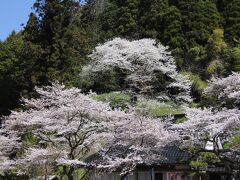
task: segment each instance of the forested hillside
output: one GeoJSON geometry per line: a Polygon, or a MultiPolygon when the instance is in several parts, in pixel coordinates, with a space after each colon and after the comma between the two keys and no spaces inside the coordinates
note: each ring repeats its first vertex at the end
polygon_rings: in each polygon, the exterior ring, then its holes
{"type": "Polygon", "coordinates": [[[89,0],[85,1],[67,0],[36,0],[29,15],[28,21],[21,32],[12,32],[6,40],[0,42],[0,179],[27,179],[39,177],[47,179],[51,176],[73,180],[76,174],[84,180],[90,175],[93,169],[108,173],[121,169],[121,180],[128,176],[140,164],[153,165],[156,160],[162,160],[156,153],[162,148],[169,145],[177,147],[188,152],[191,156],[188,164],[192,171],[201,176],[204,168],[224,166],[232,177],[240,178],[240,108],[240,0],[89,0]],[[90,162],[86,160],[96,153],[101,162],[90,162]],[[114,152],[120,150],[125,149],[124,154],[114,152]]]}
{"type": "MultiPolygon", "coordinates": [[[[33,7],[33,12],[29,14],[29,19],[22,32],[17,33],[13,32],[5,41],[0,43],[0,95],[0,108],[1,114],[8,114],[10,110],[19,106],[19,96],[31,97],[34,96],[33,87],[36,85],[46,85],[51,81],[57,80],[64,83],[69,86],[75,86],[82,83],[78,75],[81,71],[83,65],[89,62],[88,55],[98,43],[102,43],[115,37],[122,37],[132,40],[146,38],[153,38],[169,48],[176,60],[177,64],[179,70],[194,77],[195,84],[201,84],[201,80],[205,81],[212,76],[227,76],[233,71],[238,72],[240,69],[240,2],[237,0],[185,0],[181,1],[175,0],[155,0],[151,1],[145,0],[91,0],[80,3],[69,0],[64,1],[58,0],[49,1],[41,0],[37,0],[33,7]]],[[[199,100],[200,92],[197,85],[192,89],[196,99],[199,100]]]]}

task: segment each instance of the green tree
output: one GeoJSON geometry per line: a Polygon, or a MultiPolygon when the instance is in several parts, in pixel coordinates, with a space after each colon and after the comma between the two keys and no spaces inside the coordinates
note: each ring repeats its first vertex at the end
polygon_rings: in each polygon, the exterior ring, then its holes
{"type": "Polygon", "coordinates": [[[25,83],[23,80],[23,74],[21,66],[21,60],[19,59],[23,45],[23,39],[21,33],[17,33],[13,32],[4,42],[0,43],[0,115],[5,115],[9,113],[9,110],[15,108],[18,104],[18,100],[20,96],[20,92],[24,89],[25,85],[25,83]]]}
{"type": "Polygon", "coordinates": [[[224,49],[223,50],[221,57],[224,61],[223,62],[224,68],[223,75],[226,76],[232,74],[233,70],[235,72],[240,72],[240,49],[238,46],[233,48],[229,47],[228,47],[224,49]]]}
{"type": "Polygon", "coordinates": [[[31,14],[24,31],[24,50],[22,55],[25,60],[26,74],[27,79],[34,85],[45,84],[50,80],[58,80],[62,82],[66,82],[69,84],[73,83],[74,79],[77,75],[84,60],[85,55],[89,52],[89,49],[86,42],[88,41],[87,34],[81,26],[79,15],[80,5],[79,3],[73,0],[37,0],[34,6],[34,13],[31,14]]]}
{"type": "Polygon", "coordinates": [[[98,43],[104,39],[108,39],[113,34],[112,31],[113,29],[108,27],[113,27],[112,22],[115,22],[115,20],[108,20],[110,19],[114,19],[115,15],[112,14],[113,10],[114,9],[107,7],[112,5],[113,4],[106,0],[87,0],[89,1],[85,1],[84,5],[81,8],[79,12],[81,26],[85,29],[85,31],[88,35],[88,41],[87,45],[92,48],[96,46],[98,43]],[[109,16],[107,12],[108,11],[110,12],[109,16]],[[107,34],[111,34],[110,36],[107,34]],[[111,23],[108,22],[111,21],[111,23]]]}
{"type": "MultiPolygon", "coordinates": [[[[100,35],[100,40],[105,41],[106,39],[110,39],[114,37],[118,37],[137,38],[139,37],[138,18],[139,10],[138,12],[139,4],[139,0],[105,0],[104,4],[104,8],[101,8],[98,6],[101,10],[99,14],[96,14],[96,18],[99,22],[100,32],[98,32],[100,35]]],[[[93,0],[93,1],[95,5],[97,0],[93,0]]],[[[91,0],[87,3],[90,4],[91,0]]]]}
{"type": "Polygon", "coordinates": [[[224,67],[225,61],[224,63],[223,52],[225,48],[226,50],[227,46],[227,45],[224,40],[224,30],[222,29],[215,29],[210,37],[209,36],[208,42],[206,46],[207,57],[206,60],[208,65],[207,66],[207,75],[217,74],[220,75],[223,73],[224,67]]]}
{"type": "Polygon", "coordinates": [[[234,46],[240,44],[240,30],[239,32],[240,26],[240,1],[238,0],[225,0],[224,7],[224,12],[223,12],[225,20],[224,29],[225,27],[225,37],[227,42],[234,46]]]}
{"type": "MultiPolygon", "coordinates": [[[[98,35],[100,36],[99,40],[102,42],[103,42],[107,39],[109,39],[120,35],[118,31],[116,30],[118,18],[117,14],[119,9],[116,0],[109,0],[105,2],[104,7],[104,11],[97,16],[95,16],[95,21],[97,21],[99,28],[98,35]]],[[[85,15],[88,17],[89,17],[89,15],[85,15]]]]}
{"type": "Polygon", "coordinates": [[[227,45],[225,41],[224,40],[224,30],[222,29],[215,29],[210,37],[209,37],[207,46],[208,54],[208,58],[211,59],[216,59],[218,55],[222,52],[223,49],[227,47],[227,45]]]}
{"type": "Polygon", "coordinates": [[[206,43],[213,30],[219,26],[220,16],[214,3],[208,0],[205,1],[201,0],[197,1],[193,0],[183,0],[185,1],[180,1],[179,6],[183,19],[184,24],[183,25],[183,31],[184,37],[186,40],[186,46],[189,48],[196,46],[197,44],[201,44],[202,45],[206,43]]]}
{"type": "MultiPolygon", "coordinates": [[[[204,47],[212,33],[212,31],[218,27],[219,27],[220,20],[220,16],[217,10],[216,5],[216,4],[209,0],[204,1],[202,0],[197,1],[193,0],[186,0],[182,1],[179,1],[179,8],[182,15],[183,24],[182,28],[183,38],[184,39],[183,46],[185,66],[188,68],[190,67],[190,70],[194,70],[198,71],[200,67],[199,66],[200,61],[196,65],[196,61],[192,62],[191,55],[190,55],[192,50],[190,49],[197,47],[201,49],[204,47]],[[192,69],[193,66],[190,65],[194,63],[194,69],[192,69]]],[[[196,58],[202,60],[201,56],[200,58],[196,58]]]]}
{"type": "Polygon", "coordinates": [[[117,16],[118,20],[116,24],[116,31],[120,33],[121,36],[130,37],[134,37],[138,36],[138,12],[139,0],[124,0],[126,1],[121,0],[117,0],[117,4],[119,9],[117,13],[117,16]]]}
{"type": "Polygon", "coordinates": [[[159,38],[164,44],[169,45],[172,49],[179,48],[180,48],[183,42],[182,32],[182,26],[183,22],[182,21],[182,17],[180,11],[175,7],[177,6],[169,6],[171,7],[167,8],[165,14],[164,12],[163,21],[163,26],[164,28],[162,36],[159,37],[159,38]]]}
{"type": "Polygon", "coordinates": [[[240,72],[240,47],[236,47],[234,48],[233,49],[233,69],[231,70],[238,72],[240,72]]]}
{"type": "Polygon", "coordinates": [[[168,8],[168,1],[164,0],[154,0],[150,1],[146,0],[140,0],[139,9],[139,24],[141,31],[141,35],[142,37],[157,38],[162,34],[164,27],[163,22],[163,18],[166,8],[168,8]]]}

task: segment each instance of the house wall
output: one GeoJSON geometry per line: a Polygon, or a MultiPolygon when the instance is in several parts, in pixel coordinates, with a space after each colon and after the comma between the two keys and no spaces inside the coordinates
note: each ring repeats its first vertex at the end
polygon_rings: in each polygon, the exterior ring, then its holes
{"type": "MultiPolygon", "coordinates": [[[[129,175],[124,179],[127,180],[196,180],[192,177],[190,177],[188,173],[181,172],[177,172],[171,171],[173,172],[159,171],[155,171],[149,170],[151,171],[140,171],[134,172],[129,175]]],[[[112,173],[107,175],[95,174],[93,179],[96,180],[120,180],[120,177],[119,173],[112,173]]]]}
{"type": "MultiPolygon", "coordinates": [[[[150,166],[141,166],[137,167],[136,171],[128,175],[125,179],[126,180],[201,180],[218,180],[233,179],[231,178],[232,174],[226,173],[224,169],[220,169],[223,171],[210,172],[206,172],[200,175],[197,173],[193,176],[194,171],[193,173],[189,167],[189,165],[180,164],[176,165],[170,165],[154,166],[148,167],[150,166]]],[[[110,174],[106,174],[94,172],[91,175],[91,176],[90,180],[120,180],[120,172],[114,172],[110,174]]],[[[214,170],[213,168],[212,171],[214,170]]]]}

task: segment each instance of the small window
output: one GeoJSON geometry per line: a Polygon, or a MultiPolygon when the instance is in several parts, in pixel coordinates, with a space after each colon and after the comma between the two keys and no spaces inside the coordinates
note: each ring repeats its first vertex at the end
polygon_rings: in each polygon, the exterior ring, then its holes
{"type": "Polygon", "coordinates": [[[163,180],[163,173],[155,173],[155,180],[163,180]]]}

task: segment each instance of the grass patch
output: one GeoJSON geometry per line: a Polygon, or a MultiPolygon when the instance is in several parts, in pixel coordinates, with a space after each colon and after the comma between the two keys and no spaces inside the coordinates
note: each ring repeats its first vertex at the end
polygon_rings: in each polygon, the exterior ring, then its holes
{"type": "Polygon", "coordinates": [[[193,74],[190,72],[181,72],[181,74],[186,75],[188,75],[190,80],[193,82],[193,90],[199,93],[200,94],[202,93],[204,89],[208,86],[208,83],[200,78],[199,75],[193,74]]]}
{"type": "Polygon", "coordinates": [[[176,103],[170,102],[159,102],[155,100],[149,100],[143,99],[138,102],[138,107],[141,107],[146,109],[148,114],[152,116],[159,117],[172,115],[176,115],[183,114],[184,112],[184,108],[181,106],[174,104],[176,103]]]}
{"type": "Polygon", "coordinates": [[[157,107],[150,107],[149,110],[149,114],[155,116],[159,117],[162,116],[172,115],[176,115],[184,113],[184,110],[180,107],[175,108],[166,106],[164,107],[165,106],[161,106],[157,107]]]}
{"type": "Polygon", "coordinates": [[[109,103],[111,107],[116,108],[124,108],[128,106],[130,102],[131,98],[129,97],[131,96],[126,93],[120,92],[116,91],[118,92],[113,92],[101,94],[94,96],[94,99],[98,101],[107,102],[109,103]]]}
{"type": "MultiPolygon", "coordinates": [[[[137,103],[137,107],[145,109],[147,114],[151,116],[158,117],[173,115],[177,115],[184,114],[185,110],[184,109],[181,105],[178,105],[173,102],[160,102],[156,100],[148,99],[147,99],[143,97],[139,97],[137,103]]],[[[131,97],[129,94],[122,92],[112,92],[108,93],[101,94],[94,96],[94,99],[98,101],[107,102],[109,103],[111,107],[116,108],[125,108],[129,105],[131,101],[131,97]]]]}
{"type": "Polygon", "coordinates": [[[187,121],[188,119],[185,117],[181,118],[178,118],[176,121],[177,124],[183,123],[187,121]]]}

